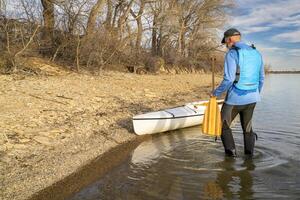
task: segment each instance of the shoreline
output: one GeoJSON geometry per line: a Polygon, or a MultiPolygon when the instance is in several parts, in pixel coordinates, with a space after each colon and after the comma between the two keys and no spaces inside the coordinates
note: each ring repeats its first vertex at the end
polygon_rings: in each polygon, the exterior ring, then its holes
{"type": "Polygon", "coordinates": [[[116,167],[124,161],[128,157],[129,153],[133,150],[143,141],[149,138],[149,134],[148,136],[136,137],[125,142],[112,147],[108,150],[101,154],[93,158],[85,163],[70,174],[58,180],[54,183],[46,187],[29,197],[28,199],[33,200],[61,200],[69,198],[75,193],[79,191],[91,183],[96,181],[112,169],[116,167]]]}
{"type": "Polygon", "coordinates": [[[300,74],[300,71],[269,71],[266,73],[273,74],[300,74]]]}
{"type": "Polygon", "coordinates": [[[137,114],[158,110],[208,98],[211,86],[211,74],[143,75],[114,72],[105,72],[98,76],[71,73],[63,76],[30,76],[22,77],[11,75],[0,75],[0,105],[2,109],[0,124],[0,131],[4,134],[0,139],[0,169],[3,173],[3,199],[31,199],[40,192],[77,172],[102,155],[123,144],[134,142],[139,138],[133,132],[131,117],[137,114]]]}

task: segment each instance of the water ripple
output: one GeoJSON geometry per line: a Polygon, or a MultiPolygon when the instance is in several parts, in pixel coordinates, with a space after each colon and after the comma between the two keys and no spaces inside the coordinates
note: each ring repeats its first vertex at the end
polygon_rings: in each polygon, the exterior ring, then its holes
{"type": "Polygon", "coordinates": [[[100,180],[92,184],[74,196],[71,200],[122,199],[138,200],[143,199],[147,200],[184,199],[299,199],[300,191],[300,122],[300,102],[297,98],[300,94],[299,86],[300,76],[283,75],[277,76],[272,75],[267,77],[266,83],[263,92],[263,101],[258,104],[254,114],[253,126],[258,136],[256,143],[254,157],[250,159],[244,155],[242,131],[237,119],[233,125],[233,133],[236,144],[237,158],[229,158],[224,156],[223,147],[221,141],[214,142],[214,138],[207,137],[202,135],[199,127],[191,128],[158,135],[140,144],[132,153],[126,162],[113,170],[100,180]]]}

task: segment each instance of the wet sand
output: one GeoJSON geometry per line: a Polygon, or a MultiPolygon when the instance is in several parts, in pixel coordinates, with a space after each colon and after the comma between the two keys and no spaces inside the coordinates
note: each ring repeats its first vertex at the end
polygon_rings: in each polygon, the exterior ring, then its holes
{"type": "MultiPolygon", "coordinates": [[[[141,139],[134,134],[131,119],[132,115],[180,105],[189,102],[206,99],[210,91],[211,78],[210,74],[148,75],[138,75],[126,73],[110,72],[104,72],[98,76],[71,73],[62,75],[48,76],[34,76],[4,75],[0,76],[0,105],[1,109],[0,116],[0,153],[1,199],[27,199],[31,198],[38,199],[47,194],[53,188],[60,187],[60,183],[68,182],[69,177],[84,177],[83,169],[93,169],[91,163],[101,160],[103,166],[97,173],[97,177],[110,169],[114,164],[122,160],[122,156],[116,157],[114,162],[110,162],[110,156],[105,156],[109,151],[111,156],[118,147],[128,149],[141,139]]],[[[70,194],[79,189],[84,182],[81,178],[82,183],[72,187],[64,187],[65,195],[70,194]]],[[[62,198],[57,195],[56,199],[62,198]]]]}

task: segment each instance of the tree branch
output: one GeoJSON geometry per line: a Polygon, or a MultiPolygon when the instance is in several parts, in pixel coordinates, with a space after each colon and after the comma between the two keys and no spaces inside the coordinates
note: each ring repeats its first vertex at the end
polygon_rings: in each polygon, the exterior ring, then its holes
{"type": "Polygon", "coordinates": [[[25,51],[32,41],[36,34],[36,33],[38,30],[40,26],[41,25],[37,25],[36,29],[35,30],[31,36],[29,40],[22,50],[21,50],[14,55],[14,57],[16,57],[25,51]]]}

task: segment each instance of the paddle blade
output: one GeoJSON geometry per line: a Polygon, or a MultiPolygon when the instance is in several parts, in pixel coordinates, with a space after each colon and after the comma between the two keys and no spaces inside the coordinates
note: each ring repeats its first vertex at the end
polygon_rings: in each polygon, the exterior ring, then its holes
{"type": "Polygon", "coordinates": [[[221,115],[219,107],[217,102],[216,97],[212,97],[209,101],[208,105],[206,107],[203,121],[202,128],[202,132],[205,134],[212,136],[220,136],[221,134],[221,129],[222,125],[221,120],[221,115]]]}

